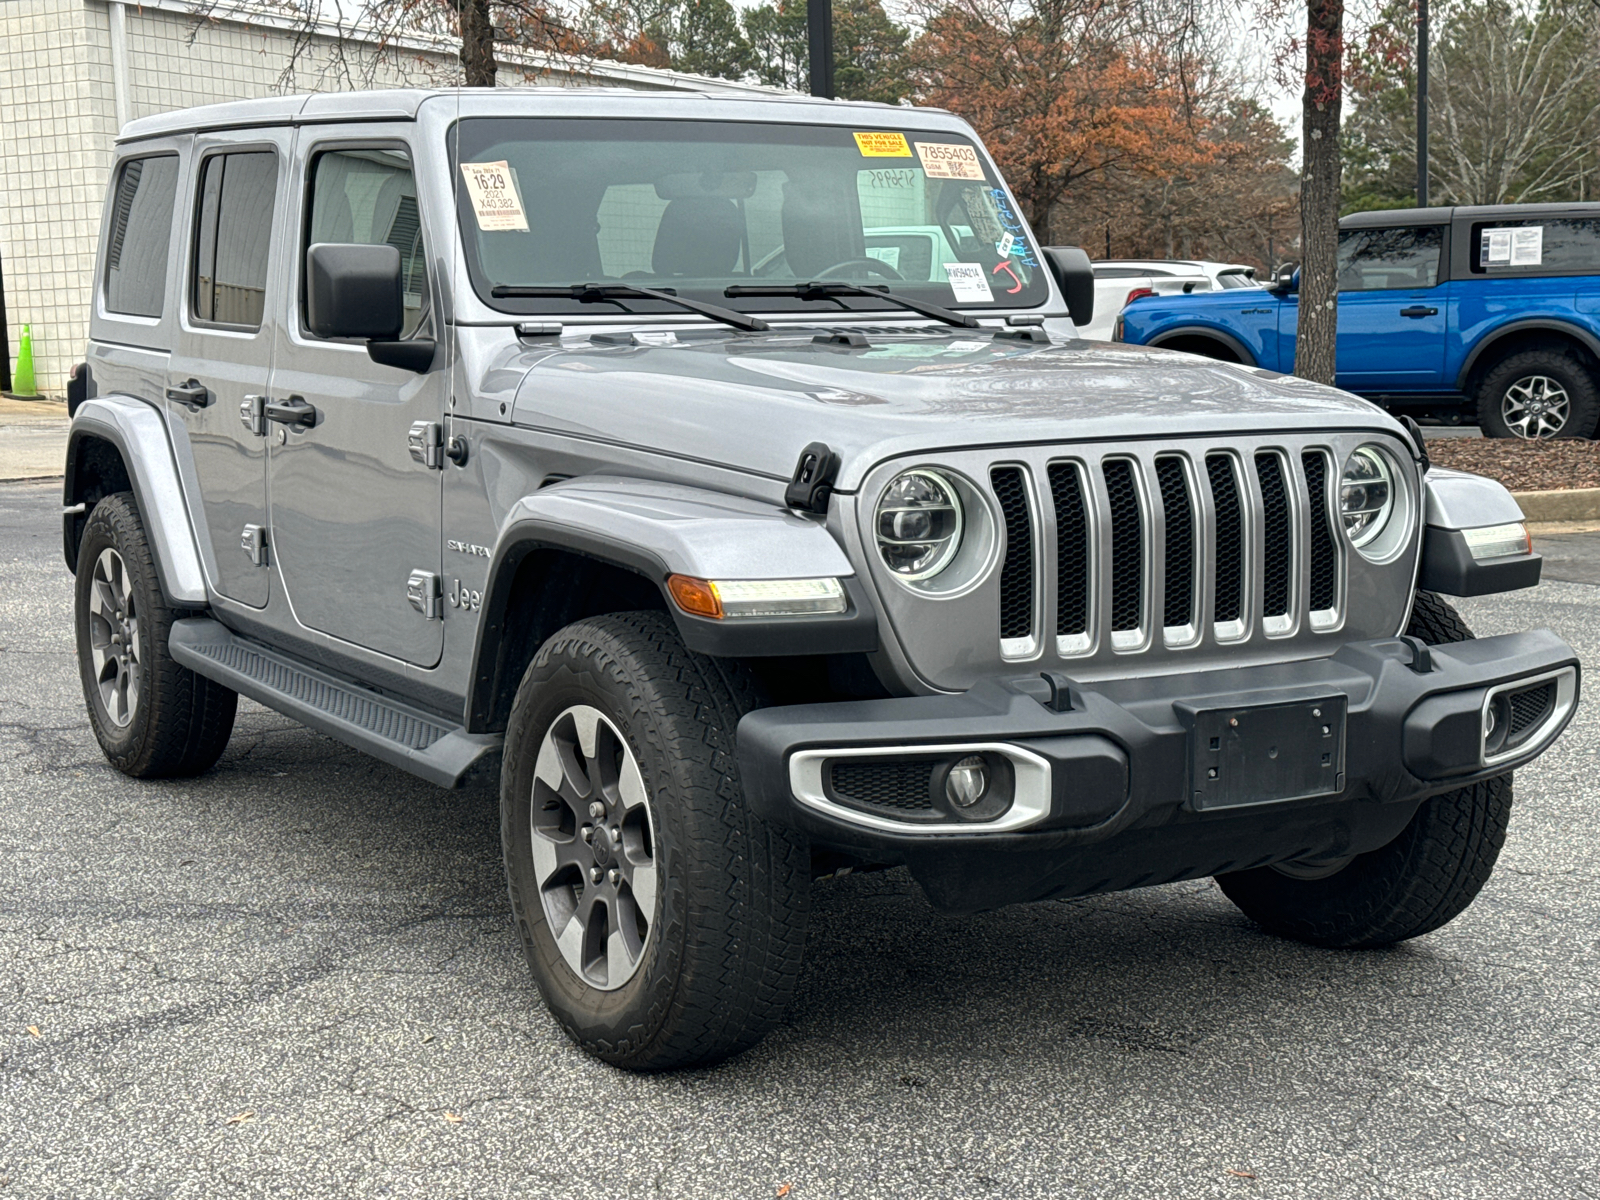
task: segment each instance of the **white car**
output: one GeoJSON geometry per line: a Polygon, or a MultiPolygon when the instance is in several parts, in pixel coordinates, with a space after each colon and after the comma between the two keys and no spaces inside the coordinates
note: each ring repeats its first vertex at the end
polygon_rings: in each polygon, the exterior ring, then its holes
{"type": "Polygon", "coordinates": [[[1200,292],[1235,288],[1265,286],[1255,281],[1255,268],[1245,265],[1196,260],[1101,260],[1091,263],[1096,282],[1093,320],[1078,333],[1089,340],[1110,340],[1115,320],[1125,306],[1133,300],[1144,295],[1200,292]]]}

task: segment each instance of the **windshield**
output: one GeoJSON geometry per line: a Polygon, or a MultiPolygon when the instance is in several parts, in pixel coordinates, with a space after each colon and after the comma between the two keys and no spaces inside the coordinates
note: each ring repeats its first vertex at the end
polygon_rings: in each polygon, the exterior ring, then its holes
{"type": "MultiPolygon", "coordinates": [[[[696,300],[723,304],[725,287],[829,280],[876,286],[955,309],[1032,307],[1048,299],[1048,284],[1030,234],[985,159],[971,141],[953,133],[749,123],[588,119],[476,118],[458,124],[459,214],[471,279],[480,298],[503,312],[544,314],[593,312],[595,306],[570,298],[495,296],[494,289],[613,282],[662,289],[696,300]]],[[[743,311],[878,310],[894,307],[888,298],[839,297],[825,302],[762,296],[737,301],[743,311]]],[[[621,298],[604,302],[616,312],[676,312],[660,300],[621,298]]]]}

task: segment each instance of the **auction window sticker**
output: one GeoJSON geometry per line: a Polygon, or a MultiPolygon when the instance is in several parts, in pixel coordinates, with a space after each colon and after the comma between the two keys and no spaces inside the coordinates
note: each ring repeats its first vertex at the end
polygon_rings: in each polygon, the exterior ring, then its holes
{"type": "Polygon", "coordinates": [[[859,150],[864,157],[885,158],[912,158],[912,152],[904,133],[884,131],[856,131],[853,135],[859,150]]]}
{"type": "Polygon", "coordinates": [[[1543,225],[1483,229],[1480,236],[1480,267],[1513,267],[1538,266],[1542,264],[1543,225]]]}
{"type": "Polygon", "coordinates": [[[480,231],[489,232],[509,231],[528,232],[529,228],[515,171],[505,160],[492,162],[460,164],[472,209],[480,231]]]}
{"type": "Polygon", "coordinates": [[[975,148],[966,144],[917,142],[916,149],[926,175],[931,178],[937,178],[982,181],[985,177],[975,148]]]}
{"type": "Polygon", "coordinates": [[[982,265],[974,263],[944,263],[943,266],[956,300],[963,303],[991,303],[994,297],[982,265]]]}

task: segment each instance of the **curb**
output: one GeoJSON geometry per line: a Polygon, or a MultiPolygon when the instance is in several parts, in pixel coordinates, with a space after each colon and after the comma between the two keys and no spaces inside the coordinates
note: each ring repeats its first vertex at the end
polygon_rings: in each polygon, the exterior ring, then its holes
{"type": "Polygon", "coordinates": [[[1528,522],[1544,523],[1559,522],[1587,522],[1600,521],[1600,488],[1521,492],[1512,493],[1528,522]]]}

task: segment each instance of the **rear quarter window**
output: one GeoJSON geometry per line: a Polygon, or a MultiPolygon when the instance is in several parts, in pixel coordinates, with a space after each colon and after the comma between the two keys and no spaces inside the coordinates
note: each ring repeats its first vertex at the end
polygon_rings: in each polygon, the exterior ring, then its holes
{"type": "Polygon", "coordinates": [[[1468,262],[1470,271],[1477,276],[1600,273],[1600,220],[1589,218],[1550,219],[1528,218],[1517,220],[1493,220],[1473,223],[1471,227],[1468,262]],[[1516,249],[1515,261],[1493,261],[1512,257],[1507,254],[1497,255],[1492,232],[1504,230],[1528,230],[1539,229],[1536,248],[1533,240],[1524,237],[1516,249]],[[1530,262],[1536,251],[1538,262],[1530,262]]]}
{"type": "Polygon", "coordinates": [[[112,210],[106,254],[105,305],[109,312],[155,318],[162,316],[178,178],[178,158],[173,155],[128,159],[119,169],[112,197],[112,210]]]}

